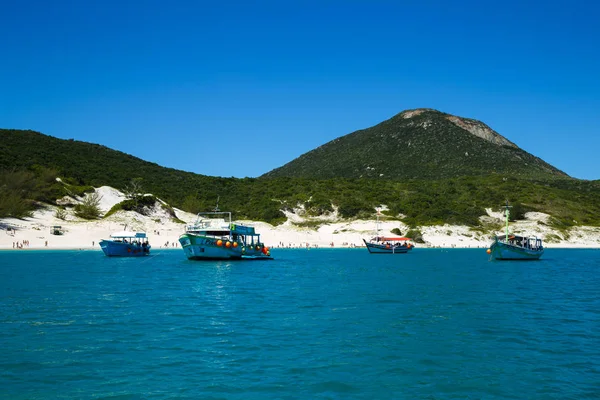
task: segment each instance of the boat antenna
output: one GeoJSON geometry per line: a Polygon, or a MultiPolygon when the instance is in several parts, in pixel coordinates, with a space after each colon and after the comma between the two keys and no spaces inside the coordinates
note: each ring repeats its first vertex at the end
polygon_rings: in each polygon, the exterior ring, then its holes
{"type": "Polygon", "coordinates": [[[218,205],[220,198],[220,197],[218,194],[217,203],[216,201],[216,206],[213,211],[215,212],[219,212],[220,211],[218,205]]]}
{"type": "Polygon", "coordinates": [[[509,206],[508,200],[506,200],[506,205],[504,206],[505,210],[506,231],[506,240],[508,240],[509,232],[508,227],[509,221],[509,217],[510,211],[509,209],[513,206],[509,206]]]}

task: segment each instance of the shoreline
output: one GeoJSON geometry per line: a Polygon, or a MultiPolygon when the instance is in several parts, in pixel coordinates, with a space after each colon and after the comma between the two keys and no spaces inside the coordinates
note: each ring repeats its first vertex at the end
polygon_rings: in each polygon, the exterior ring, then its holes
{"type": "MultiPolygon", "coordinates": [[[[173,208],[177,221],[157,203],[144,215],[131,211],[120,211],[105,218],[90,221],[78,218],[71,211],[60,219],[56,217],[57,206],[49,205],[35,211],[30,218],[0,218],[0,250],[101,250],[99,244],[100,240],[109,238],[112,233],[125,230],[146,232],[154,251],[161,249],[181,249],[178,240],[181,234],[185,233],[186,225],[192,223],[197,219],[197,215],[173,208]],[[25,244],[22,249],[14,248],[16,243],[25,244]],[[57,226],[61,234],[55,235],[57,226]]],[[[302,248],[329,248],[346,249],[353,248],[366,249],[363,240],[373,237],[378,226],[380,235],[398,236],[391,231],[402,235],[415,230],[419,232],[425,243],[412,242],[419,248],[467,249],[472,248],[486,249],[490,246],[493,234],[503,230],[503,214],[486,208],[487,215],[481,217],[482,224],[492,227],[485,232],[462,225],[423,226],[413,230],[400,219],[378,221],[373,220],[342,220],[334,213],[315,218],[307,218],[302,209],[292,211],[283,211],[288,221],[276,226],[258,221],[239,220],[234,222],[254,227],[262,242],[271,249],[302,248]],[[302,227],[307,222],[315,225],[311,228],[302,227]]],[[[536,236],[542,239],[546,248],[600,249],[600,227],[586,226],[576,226],[566,231],[559,231],[550,227],[548,223],[550,216],[542,213],[532,212],[525,214],[525,219],[511,223],[511,231],[522,236],[536,236]]],[[[123,199],[123,194],[115,189],[104,186],[96,189],[102,200],[100,208],[104,214],[123,199]]]]}
{"type": "MultiPolygon", "coordinates": [[[[89,246],[33,246],[18,248],[9,247],[0,245],[0,252],[17,251],[96,251],[100,252],[103,250],[98,246],[93,247],[89,246]]],[[[366,251],[366,246],[314,246],[305,247],[300,246],[290,247],[267,246],[271,249],[276,250],[359,250],[366,251]]],[[[433,246],[428,246],[421,244],[416,244],[415,250],[433,250],[437,249],[444,250],[485,250],[490,246],[469,246],[463,247],[453,246],[449,247],[433,246]]],[[[600,246],[584,245],[576,245],[552,244],[543,246],[546,250],[551,249],[560,249],[567,250],[571,249],[578,250],[600,250],[600,246]]],[[[165,247],[151,248],[151,252],[162,251],[176,251],[181,250],[181,247],[165,247]]]]}

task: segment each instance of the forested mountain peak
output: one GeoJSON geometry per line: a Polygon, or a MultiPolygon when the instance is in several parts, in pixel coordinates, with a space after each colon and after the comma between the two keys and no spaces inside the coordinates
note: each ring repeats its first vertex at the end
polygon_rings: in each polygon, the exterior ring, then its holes
{"type": "Polygon", "coordinates": [[[533,178],[568,177],[565,173],[522,149],[480,121],[456,116],[431,109],[420,108],[401,112],[389,119],[369,128],[356,131],[333,140],[264,175],[266,177],[340,178],[413,179],[435,179],[468,176],[487,176],[493,174],[503,174],[533,178]]]}

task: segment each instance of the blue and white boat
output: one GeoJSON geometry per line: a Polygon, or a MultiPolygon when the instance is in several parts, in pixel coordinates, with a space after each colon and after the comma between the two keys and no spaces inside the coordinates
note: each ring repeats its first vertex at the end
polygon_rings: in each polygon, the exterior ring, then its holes
{"type": "Polygon", "coordinates": [[[199,213],[195,223],[186,227],[186,232],[180,236],[179,241],[187,258],[191,260],[272,260],[270,249],[260,240],[260,234],[256,233],[254,227],[232,222],[231,212],[220,212],[217,207],[214,212],[199,213]]]}
{"type": "Polygon", "coordinates": [[[106,256],[115,257],[138,257],[149,256],[151,246],[150,246],[146,233],[142,232],[121,231],[110,234],[110,239],[104,239],[99,242],[101,248],[106,256]]]}
{"type": "Polygon", "coordinates": [[[372,238],[368,241],[364,239],[363,240],[370,254],[403,254],[409,252],[415,246],[409,242],[412,239],[404,237],[387,237],[377,236],[372,238]]]}
{"type": "Polygon", "coordinates": [[[544,247],[541,239],[535,236],[530,237],[510,234],[508,226],[510,209],[512,207],[507,204],[504,207],[505,211],[506,225],[506,230],[505,235],[494,236],[492,243],[487,251],[490,256],[490,260],[538,260],[544,252],[544,247]]]}
{"type": "Polygon", "coordinates": [[[390,236],[386,237],[380,235],[380,222],[379,218],[380,212],[378,208],[377,210],[376,231],[375,236],[368,240],[364,239],[363,240],[370,254],[403,254],[408,252],[414,248],[414,245],[409,241],[412,239],[405,237],[394,237],[390,236]]]}

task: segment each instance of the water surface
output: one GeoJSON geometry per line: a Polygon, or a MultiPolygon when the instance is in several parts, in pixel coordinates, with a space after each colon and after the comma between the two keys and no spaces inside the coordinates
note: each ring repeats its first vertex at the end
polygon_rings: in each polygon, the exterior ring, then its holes
{"type": "Polygon", "coordinates": [[[579,399],[600,397],[600,250],[548,250],[540,262],[488,262],[485,250],[417,249],[405,255],[371,255],[364,249],[273,250],[276,261],[226,262],[188,262],[180,250],[164,250],[144,259],[107,258],[99,251],[0,251],[0,398],[17,399],[73,398],[78,399],[302,399],[579,399]]]}

